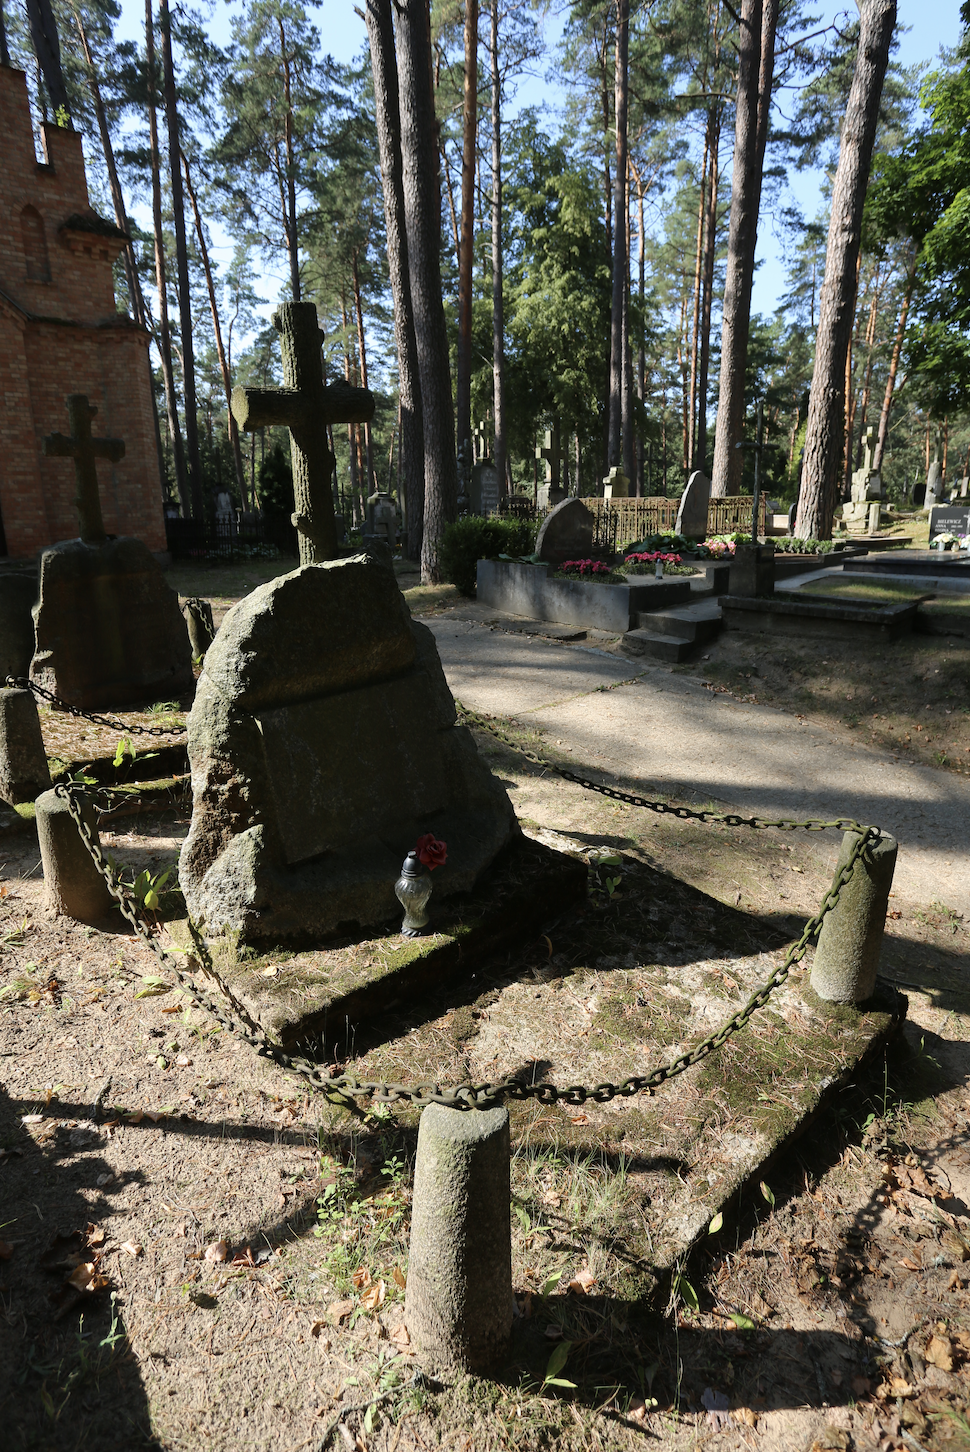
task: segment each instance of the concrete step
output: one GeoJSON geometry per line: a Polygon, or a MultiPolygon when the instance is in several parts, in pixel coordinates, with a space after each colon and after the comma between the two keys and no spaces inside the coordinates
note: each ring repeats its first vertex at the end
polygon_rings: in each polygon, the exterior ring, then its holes
{"type": "Polygon", "coordinates": [[[650,658],[677,663],[684,659],[693,647],[693,642],[685,640],[669,635],[657,634],[644,629],[637,629],[626,632],[621,638],[620,647],[625,655],[640,658],[650,658]]]}
{"type": "Polygon", "coordinates": [[[699,643],[710,639],[718,634],[721,624],[720,607],[715,599],[704,599],[690,605],[671,607],[664,610],[638,613],[638,627],[651,633],[671,636],[692,643],[699,643]]]}

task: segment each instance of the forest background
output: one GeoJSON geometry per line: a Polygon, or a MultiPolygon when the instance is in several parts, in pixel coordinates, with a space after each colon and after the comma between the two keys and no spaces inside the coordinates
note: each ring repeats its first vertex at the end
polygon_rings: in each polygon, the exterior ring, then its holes
{"type": "MultiPolygon", "coordinates": [[[[435,538],[457,503],[456,439],[497,460],[507,490],[531,494],[545,471],[536,454],[548,429],[559,439],[557,473],[569,492],[596,493],[610,464],[623,463],[638,495],[679,494],[692,468],[714,469],[715,493],[749,488],[753,454],[737,450],[730,481],[715,461],[725,282],[735,245],[730,222],[750,17],[762,25],[761,88],[772,96],[763,124],[754,213],[771,273],[785,278],[770,310],[748,312],[732,441],[753,438],[756,404],[764,403],[768,489],[783,502],[799,490],[840,134],[860,53],[858,11],[821,15],[809,0],[646,0],[582,0],[553,10],[521,0],[436,0],[430,9],[407,0],[396,8],[400,122],[417,134],[418,196],[438,272],[444,343],[437,370],[422,357],[426,417],[446,400],[434,445],[441,471],[425,470],[426,509],[411,507],[409,552],[418,557],[425,523],[424,573],[435,576],[435,538]],[[401,59],[409,44],[427,59],[416,85],[401,59]],[[821,180],[818,208],[803,204],[814,188],[791,184],[800,175],[821,180]],[[425,70],[430,108],[420,124],[425,70]]],[[[277,297],[315,301],[324,331],[325,370],[373,389],[378,405],[372,426],[335,427],[335,502],[352,528],[377,488],[409,496],[407,410],[385,212],[374,68],[359,10],[361,51],[338,61],[326,44],[335,15],[343,39],[348,9],[271,0],[196,8],[146,0],[143,16],[110,0],[32,0],[25,11],[6,2],[4,32],[9,61],[26,69],[34,115],[82,130],[94,204],[133,237],[118,264],[118,302],[150,330],[166,487],[173,511],[199,520],[229,491],[241,510],[287,518],[293,501],[286,439],[270,430],[238,439],[226,406],[232,384],[279,381],[279,347],[268,316],[277,297]],[[60,45],[61,93],[41,61],[32,9],[60,45]]],[[[872,424],[889,499],[904,502],[938,456],[948,480],[970,471],[970,250],[968,8],[951,7],[954,44],[931,63],[907,55],[907,35],[894,32],[885,81],[876,91],[875,142],[853,282],[837,488],[844,491],[872,424]]],[[[917,53],[934,50],[923,11],[917,53]]]]}

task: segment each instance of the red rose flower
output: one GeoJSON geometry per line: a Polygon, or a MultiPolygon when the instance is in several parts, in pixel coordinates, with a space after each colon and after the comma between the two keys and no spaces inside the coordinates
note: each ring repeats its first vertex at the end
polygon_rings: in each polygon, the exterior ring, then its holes
{"type": "Polygon", "coordinates": [[[431,870],[446,863],[447,857],[447,844],[434,838],[433,834],[429,833],[419,837],[415,849],[420,862],[431,870]]]}

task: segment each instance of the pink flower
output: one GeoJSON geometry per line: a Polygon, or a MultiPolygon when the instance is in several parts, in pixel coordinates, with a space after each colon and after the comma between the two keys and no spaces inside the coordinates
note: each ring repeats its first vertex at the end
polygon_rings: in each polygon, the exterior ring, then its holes
{"type": "Polygon", "coordinates": [[[433,834],[429,833],[419,837],[415,849],[420,862],[431,870],[446,863],[447,857],[447,844],[434,838],[433,834]]]}

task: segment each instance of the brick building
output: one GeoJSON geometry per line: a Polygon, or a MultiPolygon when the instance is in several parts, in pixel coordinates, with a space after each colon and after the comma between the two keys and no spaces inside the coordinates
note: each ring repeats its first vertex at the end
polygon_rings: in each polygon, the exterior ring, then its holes
{"type": "Polygon", "coordinates": [[[166,549],[161,486],[153,416],[147,332],[115,307],[112,267],[126,239],[119,229],[90,209],[80,133],[45,123],[42,129],[45,162],[37,162],[24,72],[0,65],[0,358],[0,554],[22,559],[57,541],[78,537],[74,471],[72,460],[42,456],[43,435],[70,430],[64,401],[69,393],[86,393],[99,411],[93,426],[95,434],[123,438],[127,450],[121,463],[98,465],[104,523],[108,534],[137,536],[154,552],[166,549]]]}

